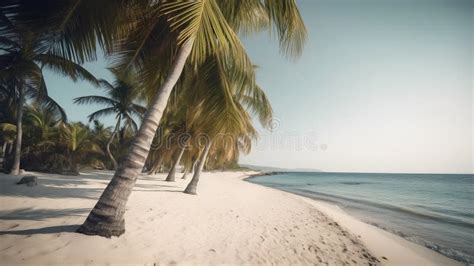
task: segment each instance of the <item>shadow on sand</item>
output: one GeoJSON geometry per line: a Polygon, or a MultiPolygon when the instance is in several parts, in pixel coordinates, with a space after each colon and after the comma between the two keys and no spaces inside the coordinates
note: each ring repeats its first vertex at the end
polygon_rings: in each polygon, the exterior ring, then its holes
{"type": "Polygon", "coordinates": [[[75,208],[53,209],[45,209],[23,208],[16,209],[7,211],[0,211],[0,220],[28,220],[41,221],[46,220],[51,218],[55,218],[67,216],[83,216],[91,210],[88,208],[75,208]]]}
{"type": "MultiPolygon", "coordinates": [[[[37,175],[39,180],[39,185],[34,187],[30,187],[14,184],[22,177],[9,175],[0,174],[0,196],[37,199],[37,198],[66,199],[70,200],[81,199],[97,200],[112,177],[113,172],[99,171],[93,171],[82,173],[78,176],[66,176],[54,174],[34,173],[27,173],[37,175]]],[[[46,221],[52,219],[70,216],[86,216],[91,208],[67,208],[65,204],[64,208],[48,209],[40,209],[32,207],[26,207],[8,210],[0,210],[0,221],[7,222],[0,232],[0,235],[18,235],[51,234],[65,232],[74,232],[81,225],[59,225],[32,229],[16,230],[22,221],[46,221]],[[18,220],[18,224],[8,227],[5,225],[10,224],[18,220]]],[[[174,192],[183,193],[174,183],[163,183],[163,178],[147,177],[142,176],[140,179],[145,180],[146,184],[140,183],[135,185],[134,191],[145,192],[174,192]]],[[[30,206],[34,206],[35,201],[30,201],[30,206]]]]}
{"type": "MultiPolygon", "coordinates": [[[[54,174],[36,173],[33,172],[28,174],[38,175],[38,187],[28,187],[14,184],[22,178],[21,177],[8,175],[0,173],[0,196],[26,197],[31,198],[79,198],[97,200],[112,177],[113,172],[109,171],[92,171],[82,173],[78,176],[71,176],[54,174]]],[[[173,183],[165,184],[157,184],[154,182],[163,182],[162,178],[140,176],[139,180],[146,180],[147,184],[136,184],[135,189],[155,189],[158,191],[162,188],[167,188],[171,189],[176,187],[173,183]]]]}
{"type": "Polygon", "coordinates": [[[39,228],[22,230],[0,231],[0,235],[23,235],[42,234],[47,234],[64,233],[66,232],[71,233],[75,232],[80,226],[79,224],[74,224],[76,225],[68,225],[54,226],[39,228]]]}

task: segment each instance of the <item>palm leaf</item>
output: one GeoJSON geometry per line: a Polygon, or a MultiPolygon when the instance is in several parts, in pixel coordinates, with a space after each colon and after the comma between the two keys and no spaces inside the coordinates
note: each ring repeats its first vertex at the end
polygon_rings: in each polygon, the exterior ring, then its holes
{"type": "Polygon", "coordinates": [[[107,108],[105,108],[92,113],[88,117],[90,122],[91,121],[96,120],[100,118],[105,116],[112,115],[115,113],[115,108],[111,107],[107,108]]]}
{"type": "Polygon", "coordinates": [[[117,102],[111,99],[104,96],[91,95],[89,96],[83,96],[72,99],[74,100],[72,101],[76,104],[84,105],[82,104],[99,104],[109,106],[113,108],[118,104],[117,102]]]}
{"type": "Polygon", "coordinates": [[[39,54],[35,57],[35,61],[37,61],[44,66],[53,70],[54,71],[61,73],[69,77],[76,82],[79,78],[80,79],[86,80],[97,86],[99,85],[98,80],[90,73],[84,68],[78,64],[66,59],[62,57],[51,54],[39,54]]]}
{"type": "Polygon", "coordinates": [[[307,34],[305,26],[296,4],[296,0],[263,0],[264,7],[266,10],[270,20],[270,23],[276,31],[278,35],[281,51],[285,54],[291,57],[297,57],[301,55],[307,36],[307,34]]]}

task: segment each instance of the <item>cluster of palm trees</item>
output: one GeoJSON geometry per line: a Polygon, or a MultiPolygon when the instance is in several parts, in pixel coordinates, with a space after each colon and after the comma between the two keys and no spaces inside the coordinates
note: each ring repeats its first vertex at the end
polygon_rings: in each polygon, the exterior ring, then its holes
{"type": "MultiPolygon", "coordinates": [[[[79,175],[79,166],[90,167],[96,169],[113,169],[113,162],[107,153],[111,146],[115,154],[119,156],[126,152],[126,146],[131,140],[134,132],[126,126],[122,127],[117,132],[111,127],[107,127],[98,120],[93,120],[89,126],[79,122],[68,122],[63,114],[49,109],[43,104],[37,101],[27,102],[23,107],[22,132],[21,165],[24,170],[47,172],[74,175],[79,175]],[[111,137],[119,134],[118,138],[111,137]]],[[[0,103],[9,108],[1,113],[14,119],[0,118],[0,142],[2,146],[1,157],[6,157],[2,167],[4,171],[12,168],[13,159],[15,155],[13,151],[17,126],[15,122],[15,112],[16,106],[8,106],[8,103],[0,99],[0,103]]]]}
{"type": "MultiPolygon", "coordinates": [[[[22,168],[29,170],[67,174],[78,174],[78,164],[86,164],[105,169],[101,144],[109,132],[101,123],[95,120],[92,128],[81,123],[67,123],[61,115],[52,111],[47,109],[44,105],[37,103],[31,103],[23,107],[22,132],[23,137],[21,159],[22,168]]],[[[11,121],[1,121],[0,130],[3,146],[2,153],[6,155],[6,160],[3,166],[4,169],[11,168],[14,155],[13,150],[17,126],[11,121]]]]}
{"type": "MultiPolygon", "coordinates": [[[[145,169],[151,172],[159,171],[164,166],[170,169],[167,180],[173,182],[178,165],[183,165],[185,175],[193,170],[193,177],[185,191],[194,195],[202,168],[225,168],[237,163],[239,152],[248,152],[257,134],[251,119],[256,116],[264,127],[269,127],[272,114],[272,110],[263,90],[256,84],[255,69],[238,36],[265,30],[274,32],[284,54],[294,58],[301,53],[306,36],[305,28],[294,0],[201,0],[175,1],[137,0],[68,0],[64,1],[38,0],[5,0],[0,3],[0,87],[16,107],[16,137],[15,154],[21,154],[22,112],[27,102],[38,102],[52,112],[62,109],[48,96],[42,73],[44,67],[67,75],[73,80],[84,79],[106,90],[108,97],[88,96],[78,98],[74,101],[79,104],[97,103],[104,105],[104,109],[92,113],[89,118],[93,120],[109,114],[115,114],[116,126],[111,130],[104,151],[116,172],[99,200],[78,232],[108,237],[121,235],[125,230],[124,221],[125,205],[140,173],[145,169]],[[99,51],[105,51],[117,80],[112,84],[97,79],[80,66],[83,62],[95,60],[99,51]],[[111,146],[122,127],[128,127],[133,133],[126,152],[117,160],[111,146]]],[[[19,171],[19,161],[15,157],[13,172],[19,171]]]]}

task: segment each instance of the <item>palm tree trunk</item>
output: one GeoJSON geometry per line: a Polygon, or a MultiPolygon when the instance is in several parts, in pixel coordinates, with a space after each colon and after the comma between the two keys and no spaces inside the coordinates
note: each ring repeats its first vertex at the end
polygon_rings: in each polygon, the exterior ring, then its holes
{"type": "Polygon", "coordinates": [[[204,152],[201,158],[196,166],[194,170],[193,178],[184,191],[184,193],[195,195],[196,195],[197,183],[198,185],[200,175],[206,161],[209,151],[210,148],[212,144],[212,141],[209,141],[206,145],[204,152]]]}
{"type": "Polygon", "coordinates": [[[13,147],[13,142],[9,142],[8,151],[8,155],[11,155],[13,147]]]}
{"type": "Polygon", "coordinates": [[[191,171],[193,173],[194,173],[196,169],[196,165],[197,165],[199,160],[198,159],[197,157],[193,162],[192,164],[191,171]]]}
{"type": "Polygon", "coordinates": [[[22,140],[22,128],[23,108],[25,97],[24,92],[22,86],[20,86],[19,89],[19,101],[17,107],[17,120],[16,127],[17,127],[14,159],[11,171],[11,174],[15,175],[19,175],[20,169],[21,152],[22,140]]]}
{"type": "Polygon", "coordinates": [[[176,170],[179,166],[179,164],[184,153],[186,147],[184,144],[180,151],[175,160],[166,179],[166,181],[170,182],[174,182],[175,180],[175,174],[176,170]]]}
{"type": "Polygon", "coordinates": [[[156,160],[155,161],[152,165],[149,171],[148,170],[148,175],[152,175],[157,174],[159,170],[162,163],[163,157],[161,156],[156,160]]]}
{"type": "Polygon", "coordinates": [[[6,140],[3,144],[2,149],[2,157],[6,157],[7,144],[6,140]]]}
{"type": "Polygon", "coordinates": [[[183,175],[181,179],[186,179],[187,176],[189,172],[189,169],[186,167],[185,167],[183,175]]]}
{"type": "Polygon", "coordinates": [[[161,119],[163,112],[166,107],[171,91],[177,82],[183,70],[186,61],[192,49],[193,41],[189,40],[178,51],[177,55],[168,75],[149,106],[139,130],[136,135],[126,156],[119,167],[115,172],[114,176],[108,185],[84,223],[78,230],[79,233],[90,235],[98,235],[106,237],[119,236],[125,232],[125,224],[124,217],[126,204],[138,177],[142,170],[146,160],[155,134],[161,119]]]}
{"type": "Polygon", "coordinates": [[[79,173],[77,165],[76,157],[75,156],[75,152],[71,152],[70,157],[70,165],[71,163],[70,171],[75,174],[78,174],[79,173]]]}
{"type": "Polygon", "coordinates": [[[108,142],[107,141],[106,149],[107,153],[113,164],[113,170],[119,169],[118,168],[118,164],[110,150],[110,146],[114,139],[120,127],[121,121],[121,116],[119,115],[117,119],[116,127],[115,128],[108,142]]]}

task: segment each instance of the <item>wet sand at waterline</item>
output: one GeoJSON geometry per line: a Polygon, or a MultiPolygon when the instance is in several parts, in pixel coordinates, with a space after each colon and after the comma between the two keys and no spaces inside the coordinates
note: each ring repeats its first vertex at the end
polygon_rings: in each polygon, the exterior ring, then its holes
{"type": "Polygon", "coordinates": [[[198,196],[181,193],[189,180],[178,179],[173,183],[163,181],[167,175],[145,176],[140,178],[128,203],[126,218],[126,233],[120,237],[111,239],[74,233],[75,229],[82,223],[112,176],[112,172],[90,171],[77,176],[65,176],[35,173],[39,178],[39,185],[35,187],[18,186],[14,184],[20,178],[0,173],[0,261],[4,264],[105,264],[109,263],[158,264],[180,263],[185,264],[305,264],[354,265],[385,264],[448,265],[457,263],[426,248],[406,241],[402,238],[361,222],[331,205],[243,181],[251,173],[237,172],[204,173],[198,186],[198,196]]]}

